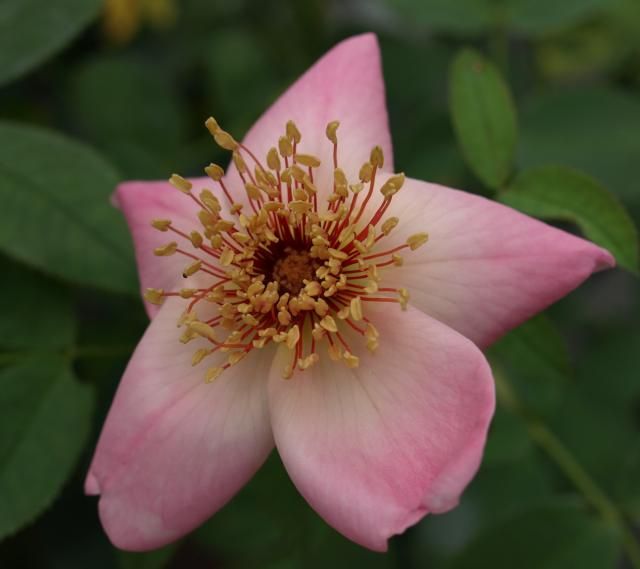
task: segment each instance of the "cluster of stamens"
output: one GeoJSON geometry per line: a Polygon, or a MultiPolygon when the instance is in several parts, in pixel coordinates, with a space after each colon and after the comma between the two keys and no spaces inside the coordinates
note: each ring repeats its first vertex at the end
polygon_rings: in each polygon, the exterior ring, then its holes
{"type": "Polygon", "coordinates": [[[369,351],[376,351],[380,334],[364,312],[368,302],[397,303],[405,310],[409,296],[405,288],[380,287],[382,269],[402,265],[401,250],[414,250],[427,241],[427,233],[412,234],[404,243],[387,249],[380,244],[398,224],[398,217],[383,218],[394,196],[403,186],[404,174],[391,175],[378,189],[383,198],[375,211],[368,207],[376,189],[376,175],[385,162],[382,149],[377,145],[359,171],[359,179],[350,183],[338,162],[338,120],[327,124],[326,136],[333,145],[333,190],[321,209],[313,176],[321,162],[317,157],[297,151],[302,137],[294,122],[289,121],[278,145],[267,152],[265,166],[248,148],[219,127],[212,117],[205,124],[219,146],[230,151],[247,196],[245,203],[235,202],[226,184],[222,167],[211,163],[204,171],[219,187],[228,206],[226,215],[218,198],[208,188],[195,195],[191,183],[175,173],[170,179],[171,184],[199,206],[197,229],[175,227],[170,219],[154,219],[151,225],[159,231],[173,233],[177,238],[154,251],[157,256],[182,255],[187,261],[182,277],[206,276],[206,287],[168,291],[148,288],[144,298],[158,305],[167,297],[178,296],[188,303],[178,323],[183,329],[180,341],[186,343],[199,337],[207,340],[207,346],[194,352],[192,362],[195,366],[217,352],[226,352],[226,362],[206,370],[205,381],[209,382],[253,351],[272,344],[285,344],[291,355],[283,375],[290,378],[296,369],[305,370],[319,361],[321,343],[330,358],[356,368],[360,361],[348,342],[347,329],[362,337],[369,351]],[[214,317],[198,318],[201,302],[214,307],[214,317]]]}

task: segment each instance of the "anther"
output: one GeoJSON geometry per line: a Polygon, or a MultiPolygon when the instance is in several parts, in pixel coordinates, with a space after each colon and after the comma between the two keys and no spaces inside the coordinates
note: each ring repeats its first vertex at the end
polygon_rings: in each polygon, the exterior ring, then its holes
{"type": "Polygon", "coordinates": [[[210,383],[214,381],[216,379],[223,373],[224,369],[223,367],[213,367],[208,369],[205,375],[205,381],[206,383],[210,383]]]}
{"type": "Polygon", "coordinates": [[[234,151],[232,155],[232,159],[237,169],[240,173],[244,173],[247,172],[247,167],[246,163],[240,153],[236,150],[237,151],[234,151]]]}
{"type": "Polygon", "coordinates": [[[233,151],[238,148],[238,144],[232,136],[227,132],[222,130],[214,135],[215,142],[222,148],[226,150],[233,151]]]}
{"type": "Polygon", "coordinates": [[[163,246],[154,249],[154,254],[157,256],[168,256],[172,255],[176,252],[177,248],[177,242],[171,242],[163,246]]]}
{"type": "Polygon", "coordinates": [[[320,326],[329,332],[333,332],[334,333],[338,331],[337,325],[335,321],[330,315],[326,315],[320,322],[320,326]]]}
{"type": "Polygon", "coordinates": [[[202,262],[201,260],[197,260],[190,264],[184,269],[183,273],[183,277],[187,277],[191,276],[199,271],[202,267],[202,262]]]}
{"type": "Polygon", "coordinates": [[[418,233],[408,237],[406,241],[407,245],[409,246],[412,251],[415,250],[427,242],[429,237],[427,233],[418,233]]]}
{"type": "Polygon", "coordinates": [[[238,143],[234,139],[229,133],[221,129],[220,127],[213,117],[209,117],[205,122],[205,125],[216,142],[221,148],[232,151],[238,147],[238,143]]]}
{"type": "Polygon", "coordinates": [[[163,303],[164,297],[164,293],[163,289],[147,288],[144,294],[144,299],[153,304],[160,305],[163,303]]]}
{"type": "Polygon", "coordinates": [[[373,165],[369,162],[365,162],[360,169],[359,173],[359,177],[360,181],[366,183],[370,181],[372,177],[373,171],[373,165]]]}
{"type": "Polygon", "coordinates": [[[378,168],[382,168],[384,164],[384,157],[382,148],[379,146],[375,146],[372,150],[370,156],[370,162],[374,167],[378,168]]]}
{"type": "Polygon", "coordinates": [[[350,303],[350,311],[352,316],[355,321],[359,321],[363,319],[363,312],[361,298],[358,296],[352,299],[350,303]]]}
{"type": "Polygon", "coordinates": [[[381,227],[382,233],[386,236],[388,236],[394,228],[398,225],[399,220],[400,219],[396,217],[392,217],[383,222],[383,223],[381,227]]]}
{"type": "Polygon", "coordinates": [[[199,349],[195,352],[194,353],[192,357],[192,366],[195,366],[199,364],[210,352],[210,350],[205,348],[200,348],[202,349],[199,349]]]}
{"type": "Polygon", "coordinates": [[[306,154],[296,154],[295,159],[296,163],[301,164],[304,166],[315,168],[320,166],[321,162],[318,158],[312,155],[306,154]]]}
{"type": "Polygon", "coordinates": [[[293,349],[297,344],[300,339],[300,330],[297,324],[288,331],[286,340],[286,344],[289,349],[293,349]]]}
{"type": "Polygon", "coordinates": [[[402,309],[402,310],[406,310],[409,298],[409,294],[407,289],[405,288],[399,288],[398,290],[399,298],[399,302],[402,309]]]}
{"type": "Polygon", "coordinates": [[[272,147],[267,154],[267,163],[268,167],[275,171],[279,171],[281,168],[281,164],[279,156],[277,151],[275,147],[272,147]]]}
{"type": "Polygon", "coordinates": [[[177,189],[186,194],[189,194],[193,186],[189,181],[185,179],[181,176],[177,174],[172,174],[169,179],[169,183],[177,189]]]}
{"type": "Polygon", "coordinates": [[[293,153],[293,148],[291,143],[288,138],[283,136],[279,140],[278,145],[279,151],[282,157],[290,157],[293,153]]]}
{"type": "Polygon", "coordinates": [[[401,189],[404,183],[405,179],[404,173],[400,173],[389,178],[383,185],[380,189],[380,191],[385,198],[390,198],[401,189]]]}
{"type": "Polygon", "coordinates": [[[224,172],[223,168],[216,164],[212,163],[204,169],[206,174],[214,181],[218,182],[224,177],[224,172]]]}
{"type": "Polygon", "coordinates": [[[308,356],[304,358],[299,360],[298,364],[300,370],[305,370],[314,365],[319,361],[319,357],[317,353],[313,353],[308,355],[308,356]]]}
{"type": "Polygon", "coordinates": [[[215,134],[221,130],[217,122],[213,117],[209,117],[205,122],[205,125],[208,130],[213,137],[215,134]]]}
{"type": "Polygon", "coordinates": [[[337,144],[337,132],[340,122],[338,121],[332,121],[327,124],[326,130],[326,136],[334,145],[337,144]]]}
{"type": "Polygon", "coordinates": [[[359,365],[360,361],[359,357],[358,357],[354,355],[350,352],[346,351],[342,354],[342,358],[346,365],[350,368],[357,368],[359,365]]]}
{"type": "Polygon", "coordinates": [[[154,219],[151,223],[152,227],[153,227],[158,230],[163,232],[168,231],[171,225],[171,220],[167,219],[154,219]]]}
{"type": "Polygon", "coordinates": [[[288,138],[297,144],[301,142],[301,134],[296,125],[292,120],[288,120],[286,124],[286,133],[288,138]]]}
{"type": "Polygon", "coordinates": [[[193,333],[218,343],[218,341],[213,328],[207,324],[198,320],[187,323],[188,327],[193,333]]]}

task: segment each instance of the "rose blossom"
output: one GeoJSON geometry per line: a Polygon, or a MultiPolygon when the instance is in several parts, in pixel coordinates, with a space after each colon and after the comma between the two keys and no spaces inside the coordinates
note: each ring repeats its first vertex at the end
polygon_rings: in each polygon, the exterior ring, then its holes
{"type": "Polygon", "coordinates": [[[575,288],[594,271],[614,265],[610,254],[599,247],[484,198],[395,174],[378,45],[371,33],[343,41],[314,65],[257,122],[240,144],[211,118],[206,124],[219,146],[232,151],[233,160],[226,174],[216,164],[206,168],[209,178],[186,180],[176,174],[167,182],[127,182],[120,185],[115,196],[130,226],[151,323],[129,363],[104,426],[86,482],[86,493],[100,495],[99,514],[114,545],[129,550],[149,550],[181,537],[219,510],[252,476],[275,446],[296,487],[326,522],[357,543],[375,550],[386,550],[387,540],[428,514],[450,510],[478,468],[495,402],[491,371],[480,349],[575,288]]]}

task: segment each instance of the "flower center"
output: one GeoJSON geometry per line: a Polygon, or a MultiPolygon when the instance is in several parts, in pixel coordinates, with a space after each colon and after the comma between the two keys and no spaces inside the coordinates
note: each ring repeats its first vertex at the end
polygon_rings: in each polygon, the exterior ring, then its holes
{"type": "Polygon", "coordinates": [[[321,161],[315,156],[298,152],[301,135],[293,121],[287,122],[284,136],[266,154],[266,166],[246,147],[220,128],[212,117],[205,123],[218,145],[230,151],[247,197],[243,204],[233,200],[222,168],[213,164],[204,169],[226,198],[228,214],[212,191],[204,189],[194,196],[192,184],[175,173],[170,179],[171,184],[196,203],[199,209],[194,228],[176,227],[169,218],[151,221],[156,230],[176,234],[176,240],[154,250],[157,256],[180,255],[188,259],[182,277],[199,276],[200,288],[185,288],[174,291],[148,289],[144,298],[159,305],[167,297],[181,297],[187,303],[178,323],[183,329],[180,341],[187,343],[199,337],[207,346],[194,351],[192,365],[213,357],[217,365],[207,368],[205,381],[212,381],[252,351],[273,344],[284,344],[290,352],[290,362],[283,375],[290,378],[296,369],[305,370],[319,361],[322,343],[329,358],[355,368],[360,363],[350,344],[354,335],[362,337],[369,351],[376,351],[380,334],[366,315],[365,305],[370,302],[396,303],[405,310],[408,299],[407,289],[380,286],[382,271],[402,264],[401,250],[415,250],[427,241],[427,233],[412,234],[404,243],[389,247],[382,244],[400,221],[395,216],[383,219],[394,195],[403,187],[404,174],[393,175],[377,188],[382,197],[377,208],[369,205],[376,189],[376,176],[385,161],[380,147],[373,147],[369,160],[361,167],[357,181],[349,180],[338,164],[337,120],[328,124],[326,134],[333,147],[333,190],[322,204],[313,178],[321,161]]]}
{"type": "Polygon", "coordinates": [[[298,295],[305,284],[310,281],[314,280],[315,272],[320,265],[311,257],[309,252],[296,250],[290,247],[286,247],[284,251],[285,256],[276,260],[272,273],[272,279],[280,285],[280,288],[294,295],[298,295]]]}

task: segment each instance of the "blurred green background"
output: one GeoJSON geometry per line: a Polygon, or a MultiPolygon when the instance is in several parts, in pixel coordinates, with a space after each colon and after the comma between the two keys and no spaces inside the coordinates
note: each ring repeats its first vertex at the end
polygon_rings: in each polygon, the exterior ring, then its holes
{"type": "Polygon", "coordinates": [[[636,278],[638,237],[631,219],[640,219],[640,0],[61,0],[0,0],[0,551],[1,569],[173,569],[338,567],[542,569],[640,567],[640,287],[636,278]],[[174,171],[194,176],[210,161],[225,161],[202,124],[211,113],[239,138],[272,100],[318,57],[340,39],[364,31],[376,31],[381,43],[397,171],[486,195],[579,232],[610,248],[624,268],[597,276],[549,311],[513,332],[489,351],[498,384],[499,404],[481,471],[453,513],[428,518],[391,542],[388,555],[373,554],[355,546],[325,525],[295,492],[276,455],[223,511],[178,544],[150,554],[126,554],[113,549],[99,526],[95,499],[83,496],[82,483],[101,424],[126,361],[146,326],[127,230],[108,198],[118,180],[167,178],[174,171]],[[487,128],[498,137],[487,145],[487,128]]]}

